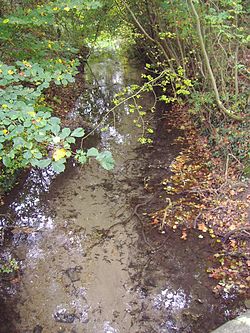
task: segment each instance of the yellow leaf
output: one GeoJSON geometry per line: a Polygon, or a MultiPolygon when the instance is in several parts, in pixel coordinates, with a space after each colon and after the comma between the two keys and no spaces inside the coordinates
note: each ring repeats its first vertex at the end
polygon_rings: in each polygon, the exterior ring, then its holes
{"type": "Polygon", "coordinates": [[[30,63],[24,60],[23,63],[25,66],[31,68],[32,67],[30,63]]]}
{"type": "Polygon", "coordinates": [[[59,148],[61,149],[57,149],[53,154],[53,158],[56,162],[57,161],[65,157],[66,155],[66,150],[63,148],[59,148]]]}
{"type": "Polygon", "coordinates": [[[10,75],[14,74],[14,71],[12,70],[8,70],[8,74],[10,75]]]}
{"type": "Polygon", "coordinates": [[[68,12],[69,10],[70,12],[70,8],[67,6],[63,9],[68,12]]]}

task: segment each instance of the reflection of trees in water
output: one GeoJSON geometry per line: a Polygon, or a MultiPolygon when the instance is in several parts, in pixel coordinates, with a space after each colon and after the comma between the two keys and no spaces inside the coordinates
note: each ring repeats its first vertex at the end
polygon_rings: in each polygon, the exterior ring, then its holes
{"type": "Polygon", "coordinates": [[[84,95],[81,96],[78,103],[78,111],[83,117],[88,119],[93,125],[97,124],[100,120],[101,116],[105,115],[108,111],[112,103],[115,93],[119,90],[115,91],[114,86],[105,85],[107,86],[97,87],[95,86],[91,88],[88,88],[84,95]]]}
{"type": "MultiPolygon", "coordinates": [[[[48,220],[49,210],[47,205],[42,199],[42,195],[48,191],[55,174],[51,169],[32,169],[24,185],[22,190],[20,190],[15,200],[11,204],[8,209],[7,213],[16,224],[16,225],[29,226],[35,226],[43,224],[48,220]]],[[[9,222],[7,217],[3,217],[0,224],[4,225],[9,222]]]]}
{"type": "MultiPolygon", "coordinates": [[[[126,80],[125,76],[126,76],[125,70],[119,62],[111,61],[105,61],[107,62],[96,65],[96,64],[90,69],[87,77],[86,78],[89,83],[87,90],[78,100],[78,111],[82,116],[87,117],[90,122],[95,125],[100,121],[101,116],[105,115],[111,107],[115,94],[119,92],[124,85],[126,80]],[[114,65],[116,68],[114,71],[114,65]]],[[[119,113],[115,114],[118,119],[120,118],[119,113]]],[[[107,118],[107,123],[109,120],[107,118]]]]}

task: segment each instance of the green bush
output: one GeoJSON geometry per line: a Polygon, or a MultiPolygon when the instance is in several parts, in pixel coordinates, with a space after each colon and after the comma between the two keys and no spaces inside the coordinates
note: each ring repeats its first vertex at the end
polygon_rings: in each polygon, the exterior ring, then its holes
{"type": "MultiPolygon", "coordinates": [[[[71,145],[76,143],[76,138],[80,138],[84,136],[84,128],[77,128],[72,131],[68,128],[61,128],[60,119],[56,117],[52,116],[52,111],[44,102],[43,92],[53,82],[57,85],[66,85],[74,80],[74,76],[77,72],[78,61],[71,60],[62,64],[60,61],[52,61],[44,68],[41,64],[24,61],[22,62],[18,61],[13,65],[10,66],[0,62],[0,155],[1,170],[0,182],[3,182],[7,175],[14,175],[18,170],[32,166],[42,168],[50,166],[57,172],[62,172],[65,168],[66,159],[72,155],[71,145]]],[[[110,169],[113,164],[112,157],[105,153],[99,153],[96,151],[94,156],[89,155],[80,150],[76,153],[76,158],[80,163],[85,163],[88,157],[95,157],[102,164],[105,169],[110,169]],[[81,158],[86,155],[86,159],[81,158]]]]}
{"type": "Polygon", "coordinates": [[[109,170],[115,165],[110,152],[98,152],[94,147],[86,152],[81,149],[74,152],[71,146],[76,144],[76,138],[83,138],[85,134],[83,128],[77,128],[72,131],[68,128],[62,128],[60,118],[53,116],[53,111],[45,102],[46,89],[50,88],[52,84],[65,86],[73,82],[79,65],[76,54],[81,54],[80,49],[84,46],[87,32],[89,38],[96,35],[94,26],[98,23],[92,18],[97,10],[101,10],[101,2],[89,0],[83,1],[75,0],[61,1],[39,1],[13,2],[4,0],[0,13],[0,42],[1,46],[0,77],[0,188],[8,189],[12,184],[18,171],[26,168],[35,167],[43,168],[50,167],[57,172],[62,172],[65,168],[66,161],[71,155],[80,163],[86,163],[89,158],[95,158],[105,169],[109,170]]]}

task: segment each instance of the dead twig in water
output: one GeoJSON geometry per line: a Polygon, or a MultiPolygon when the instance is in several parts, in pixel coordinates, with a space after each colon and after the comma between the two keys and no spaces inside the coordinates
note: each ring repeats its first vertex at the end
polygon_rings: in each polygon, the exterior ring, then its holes
{"type": "Polygon", "coordinates": [[[153,252],[155,252],[161,249],[165,244],[165,242],[158,247],[155,248],[148,240],[145,233],[144,228],[144,224],[138,212],[139,208],[144,206],[151,202],[157,195],[159,192],[158,190],[155,194],[145,201],[136,205],[133,211],[129,217],[122,221],[116,223],[107,229],[103,230],[101,239],[96,242],[89,247],[89,250],[92,249],[98,245],[102,244],[107,238],[112,230],[113,229],[119,225],[125,226],[125,225],[131,221],[134,216],[136,216],[140,223],[142,228],[142,234],[144,242],[151,248],[153,252]]]}

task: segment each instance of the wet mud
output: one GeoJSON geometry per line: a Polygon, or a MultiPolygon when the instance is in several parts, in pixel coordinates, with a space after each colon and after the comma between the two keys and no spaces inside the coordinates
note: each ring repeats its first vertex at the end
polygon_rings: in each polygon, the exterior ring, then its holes
{"type": "MultiPolygon", "coordinates": [[[[147,212],[162,205],[160,181],[180,148],[171,144],[179,133],[167,130],[166,117],[162,114],[161,120],[152,120],[157,128],[158,135],[151,147],[143,148],[136,142],[141,130],[134,126],[133,119],[125,105],[111,122],[109,129],[92,138],[87,144],[111,150],[117,163],[115,169],[108,173],[93,161],[88,165],[81,167],[70,162],[65,173],[57,176],[50,170],[32,170],[24,183],[11,194],[2,214],[7,214],[16,226],[6,232],[1,249],[3,257],[11,255],[16,258],[20,266],[20,272],[2,277],[0,295],[2,301],[0,307],[0,333],[144,333],[172,333],[176,332],[195,333],[209,332],[239,312],[240,304],[233,294],[221,299],[215,296],[211,290],[213,283],[205,272],[217,248],[210,239],[200,240],[194,232],[183,243],[179,233],[166,230],[162,234],[148,223],[147,212]]],[[[122,87],[140,81],[140,70],[138,66],[110,59],[100,62],[94,62],[91,66],[95,78],[90,72],[86,74],[86,90],[79,97],[69,117],[72,121],[82,116],[94,125],[106,111],[114,94],[122,87]]],[[[142,100],[145,106],[153,104],[149,95],[142,100]]],[[[2,216],[1,223],[7,223],[7,218],[2,216]]]]}

